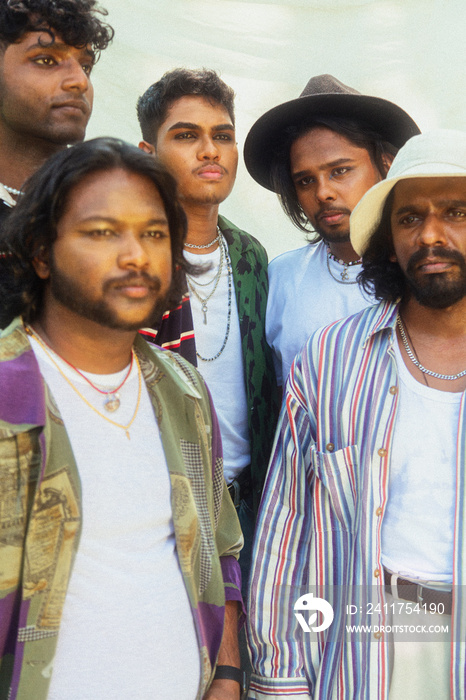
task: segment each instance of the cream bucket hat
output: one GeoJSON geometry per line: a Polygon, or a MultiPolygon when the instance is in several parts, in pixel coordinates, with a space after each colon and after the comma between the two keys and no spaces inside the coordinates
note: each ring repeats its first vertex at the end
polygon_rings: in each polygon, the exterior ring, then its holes
{"type": "MultiPolygon", "coordinates": [[[[466,132],[454,130],[439,129],[414,136],[402,147],[394,159],[386,178],[371,188],[362,198],[351,214],[350,221],[350,237],[352,246],[359,255],[363,255],[368,246],[370,238],[380,223],[385,203],[390,192],[398,181],[411,178],[440,177],[466,177],[466,132]]],[[[466,198],[466,181],[465,183],[465,200],[466,198]]]]}

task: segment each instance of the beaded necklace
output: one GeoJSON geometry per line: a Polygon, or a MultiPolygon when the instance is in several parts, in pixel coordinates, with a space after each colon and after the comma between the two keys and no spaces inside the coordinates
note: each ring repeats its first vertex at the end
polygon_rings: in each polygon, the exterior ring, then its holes
{"type": "Polygon", "coordinates": [[[362,264],[362,258],[354,261],[346,262],[341,259],[338,259],[330,250],[330,248],[327,248],[327,265],[328,271],[332,278],[336,281],[341,284],[357,284],[357,280],[349,280],[348,272],[348,268],[353,266],[362,264]],[[340,273],[341,280],[333,274],[330,267],[330,258],[331,259],[344,267],[344,268],[340,273]]]}
{"type": "Polygon", "coordinates": [[[24,194],[23,191],[19,190],[7,185],[0,183],[1,186],[9,193],[13,195],[19,196],[24,194]]]}

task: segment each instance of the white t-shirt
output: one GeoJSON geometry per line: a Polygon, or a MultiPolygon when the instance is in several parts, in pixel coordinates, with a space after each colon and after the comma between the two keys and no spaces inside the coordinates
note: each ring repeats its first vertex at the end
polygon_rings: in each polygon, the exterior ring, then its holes
{"type": "MultiPolygon", "coordinates": [[[[204,361],[198,357],[198,368],[210,390],[218,418],[222,440],[224,460],[224,476],[228,484],[250,463],[250,453],[244,368],[239,322],[233,277],[231,277],[231,307],[230,328],[227,342],[221,355],[213,361],[204,361]]],[[[204,315],[201,303],[194,293],[190,290],[190,300],[195,334],[196,350],[203,358],[212,358],[218,353],[224,342],[227,326],[228,298],[228,276],[227,267],[224,263],[220,280],[216,289],[212,296],[207,302],[208,312],[204,315]]],[[[212,290],[220,260],[220,247],[215,252],[199,255],[185,251],[184,256],[192,264],[212,267],[194,278],[193,286],[202,298],[206,298],[212,290]],[[197,286],[196,282],[204,284],[214,279],[212,284],[205,286],[197,286]]]]}
{"type": "Polygon", "coordinates": [[[390,466],[388,500],[382,527],[382,562],[390,571],[426,581],[452,582],[454,517],[456,481],[456,447],[460,404],[462,393],[452,393],[432,388],[417,381],[405,366],[397,341],[394,345],[399,378],[399,395],[390,466]]]}
{"type": "MultiPolygon", "coordinates": [[[[193,618],[177,555],[170,499],[171,489],[168,470],[152,405],[143,378],[139,410],[126,438],[125,431],[97,415],[72,389],[34,338],[31,343],[40,367],[64,421],[76,461],[82,487],[83,529],[65,601],[48,699],[56,700],[111,700],[134,697],[140,700],[151,700],[161,696],[175,700],[195,700],[200,681],[200,655],[193,618]]],[[[116,422],[127,426],[135,410],[138,392],[138,378],[136,364],[120,391],[121,405],[114,413],[107,413],[103,407],[104,398],[55,355],[62,371],[92,405],[116,422]]],[[[128,368],[113,375],[85,375],[100,387],[115,387],[123,380],[128,368]]]]}
{"type": "MultiPolygon", "coordinates": [[[[273,352],[277,383],[284,386],[292,363],[296,355],[302,348],[311,334],[318,329],[340,319],[358,312],[369,305],[375,303],[374,299],[364,293],[358,284],[342,284],[332,277],[327,266],[327,245],[322,241],[317,244],[308,244],[302,248],[284,253],[273,260],[268,266],[269,291],[266,315],[266,339],[273,352]]],[[[360,264],[347,267],[347,273],[350,281],[354,281],[361,270],[360,264]]],[[[330,269],[336,278],[340,278],[343,266],[333,260],[329,260],[330,269]]]]}

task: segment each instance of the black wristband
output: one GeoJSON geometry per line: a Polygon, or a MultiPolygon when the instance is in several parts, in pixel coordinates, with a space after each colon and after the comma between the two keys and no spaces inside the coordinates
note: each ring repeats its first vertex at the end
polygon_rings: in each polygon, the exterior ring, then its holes
{"type": "Polygon", "coordinates": [[[227,665],[218,665],[215,670],[214,680],[219,679],[225,679],[237,681],[240,685],[242,692],[244,689],[245,680],[244,676],[244,672],[239,668],[227,665]]]}

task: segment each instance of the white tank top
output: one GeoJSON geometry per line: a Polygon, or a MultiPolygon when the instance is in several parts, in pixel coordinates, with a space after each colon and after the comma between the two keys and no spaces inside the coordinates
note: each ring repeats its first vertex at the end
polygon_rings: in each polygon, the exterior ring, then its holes
{"type": "Polygon", "coordinates": [[[424,580],[447,582],[452,582],[454,516],[456,477],[456,447],[460,404],[462,393],[451,393],[432,388],[418,382],[407,369],[396,341],[394,347],[400,383],[398,410],[395,426],[390,465],[388,502],[382,525],[382,564],[393,572],[424,580]]]}

